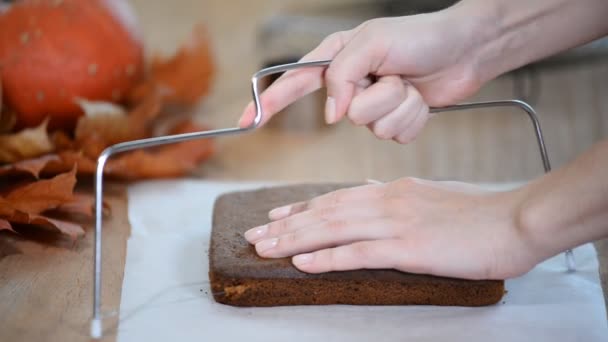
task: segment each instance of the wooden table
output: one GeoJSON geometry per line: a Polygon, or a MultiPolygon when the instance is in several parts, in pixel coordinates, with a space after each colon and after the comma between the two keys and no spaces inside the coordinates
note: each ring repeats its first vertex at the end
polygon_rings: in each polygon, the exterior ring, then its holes
{"type": "MultiPolygon", "coordinates": [[[[407,146],[377,140],[365,130],[343,123],[332,127],[294,131],[267,128],[248,135],[218,140],[218,155],[195,173],[196,177],[221,180],[358,181],[368,178],[390,180],[407,175],[428,178],[494,182],[530,179],[541,174],[542,168],[531,129],[525,116],[486,111],[445,115],[434,119],[416,142],[407,146]]],[[[89,230],[86,238],[75,245],[46,246],[35,242],[17,242],[22,253],[0,258],[0,341],[79,341],[86,340],[91,308],[92,234],[89,230]]],[[[256,26],[267,16],[296,1],[261,0],[255,1],[184,0],[160,1],[132,0],[140,14],[145,43],[152,49],[170,53],[198,22],[205,22],[212,38],[219,72],[212,93],[196,112],[201,121],[216,127],[233,126],[249,98],[249,76],[261,66],[256,49],[256,26]]],[[[608,62],[582,68],[557,71],[541,75],[543,95],[538,106],[551,158],[555,167],[563,164],[601,138],[608,135],[608,62]]],[[[124,267],[126,239],[129,235],[124,196],[119,192],[112,197],[114,213],[105,230],[104,303],[114,310],[118,307],[124,267]]],[[[511,96],[511,80],[498,79],[482,90],[477,99],[497,99],[511,96]]],[[[319,116],[319,110],[303,110],[289,111],[288,116],[304,115],[319,116]]],[[[600,249],[601,259],[608,259],[608,247],[600,249]]],[[[0,241],[15,240],[2,234],[0,241]]],[[[0,245],[0,252],[10,249],[0,245]]]]}

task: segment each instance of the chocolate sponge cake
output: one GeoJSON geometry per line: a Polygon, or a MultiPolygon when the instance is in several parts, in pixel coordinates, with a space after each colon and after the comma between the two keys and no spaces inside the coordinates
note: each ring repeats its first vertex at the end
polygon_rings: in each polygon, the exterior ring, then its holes
{"type": "Polygon", "coordinates": [[[249,245],[242,235],[247,229],[267,223],[269,210],[282,205],[305,200],[335,190],[345,185],[297,185],[226,194],[217,199],[214,209],[212,230],[209,254],[209,273],[212,291],[217,302],[235,306],[325,305],[332,304],[377,305],[427,305],[482,306],[497,303],[504,295],[504,282],[492,280],[474,281],[406,273],[393,270],[363,270],[309,274],[297,270],[291,263],[290,258],[276,259],[266,259],[258,257],[253,246],[249,245]]]}

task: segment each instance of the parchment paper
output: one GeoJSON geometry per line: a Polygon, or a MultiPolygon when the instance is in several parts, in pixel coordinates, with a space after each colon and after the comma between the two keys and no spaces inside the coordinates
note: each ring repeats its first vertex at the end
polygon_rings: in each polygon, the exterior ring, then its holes
{"type": "Polygon", "coordinates": [[[129,193],[129,217],[133,233],[128,243],[118,330],[118,342],[143,341],[364,341],[608,341],[608,331],[595,251],[590,244],[575,249],[579,271],[565,274],[562,255],[548,260],[523,277],[506,282],[508,293],[499,305],[479,308],[413,306],[393,307],[331,306],[313,306],[262,308],[236,308],[215,303],[209,291],[207,252],[213,202],[219,194],[229,191],[258,187],[262,184],[213,183],[201,181],[183,180],[142,183],[131,187],[129,193]]]}

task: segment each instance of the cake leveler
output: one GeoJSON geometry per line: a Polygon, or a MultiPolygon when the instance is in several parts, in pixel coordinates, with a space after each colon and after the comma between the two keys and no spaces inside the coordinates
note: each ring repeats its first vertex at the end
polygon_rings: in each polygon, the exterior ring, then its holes
{"type": "MultiPolygon", "coordinates": [[[[90,329],[91,338],[100,339],[103,334],[101,304],[101,278],[103,206],[103,172],[107,161],[111,156],[128,151],[193,140],[245,133],[260,127],[263,115],[263,109],[261,105],[258,82],[262,78],[273,74],[280,73],[294,69],[308,67],[327,67],[332,60],[322,60],[320,61],[300,62],[274,66],[260,70],[253,75],[251,81],[252,95],[256,111],[254,121],[250,126],[242,128],[237,127],[211,130],[149,138],[115,144],[105,149],[98,158],[95,176],[95,216],[94,271],[93,306],[93,314],[90,329]]],[[[431,108],[430,113],[436,113],[495,107],[515,107],[526,113],[532,122],[545,173],[549,172],[551,168],[539,120],[534,109],[525,102],[517,100],[497,101],[468,103],[439,108],[431,108]]],[[[574,271],[575,265],[572,251],[565,251],[565,263],[568,271],[574,271]]]]}

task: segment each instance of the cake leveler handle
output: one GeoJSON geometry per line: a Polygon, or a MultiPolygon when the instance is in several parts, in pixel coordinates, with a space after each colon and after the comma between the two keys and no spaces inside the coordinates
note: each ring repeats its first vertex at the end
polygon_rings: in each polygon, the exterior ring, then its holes
{"type": "MultiPolygon", "coordinates": [[[[103,171],[108,160],[111,156],[132,150],[141,149],[186,141],[246,133],[259,127],[263,117],[263,109],[261,105],[258,83],[260,79],[272,74],[280,73],[294,69],[308,67],[327,67],[332,60],[323,60],[319,61],[300,62],[274,66],[260,70],[253,75],[251,82],[252,96],[256,111],[254,121],[250,126],[242,128],[238,127],[219,129],[149,138],[125,142],[113,145],[105,149],[98,158],[95,175],[95,221],[93,307],[93,314],[90,327],[91,338],[98,339],[103,336],[103,331],[101,305],[101,281],[102,277],[101,264],[102,260],[103,190],[103,171]]],[[[545,172],[549,172],[551,168],[542,132],[538,118],[533,108],[525,102],[517,100],[506,100],[485,102],[468,103],[439,108],[431,108],[430,113],[437,113],[462,110],[495,107],[515,107],[524,111],[531,119],[535,132],[545,172]]],[[[575,268],[572,251],[568,250],[566,254],[566,268],[572,272],[575,268]]]]}

